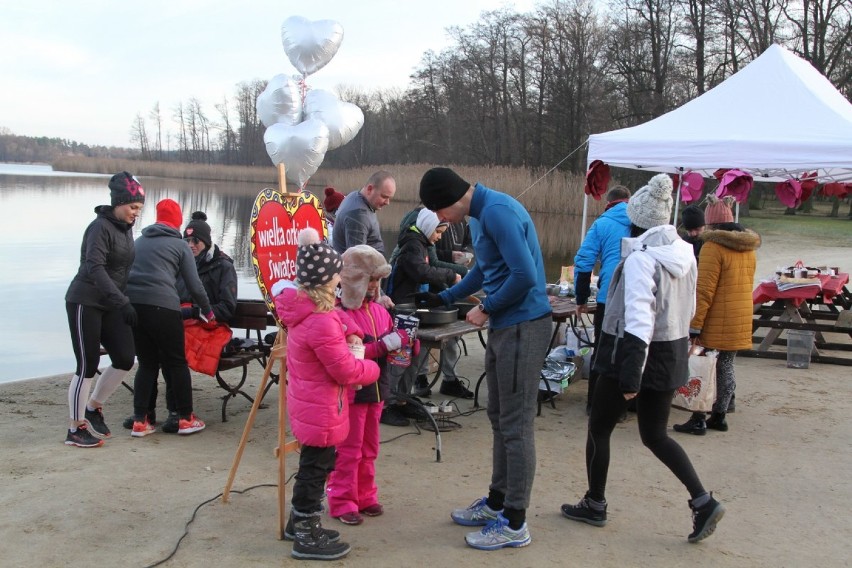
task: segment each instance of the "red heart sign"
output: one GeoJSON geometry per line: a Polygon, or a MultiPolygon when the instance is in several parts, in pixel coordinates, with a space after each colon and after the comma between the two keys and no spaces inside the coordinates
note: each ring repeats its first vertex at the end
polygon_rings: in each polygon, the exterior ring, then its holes
{"type": "Polygon", "coordinates": [[[274,302],[270,292],[274,284],[282,279],[291,280],[295,279],[298,232],[304,228],[313,227],[323,238],[327,237],[325,214],[317,197],[307,192],[302,192],[296,196],[290,195],[284,196],[276,190],[267,188],[258,195],[252,210],[251,223],[251,258],[260,290],[271,312],[275,314],[274,302]]]}

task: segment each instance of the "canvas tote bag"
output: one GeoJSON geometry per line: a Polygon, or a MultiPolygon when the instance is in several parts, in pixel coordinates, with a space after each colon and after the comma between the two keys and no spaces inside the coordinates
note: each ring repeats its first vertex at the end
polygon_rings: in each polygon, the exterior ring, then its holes
{"type": "Polygon", "coordinates": [[[703,351],[696,353],[692,350],[688,359],[689,375],[687,383],[676,390],[672,403],[673,407],[693,412],[710,412],[716,397],[716,362],[718,353],[714,351],[703,351]]]}

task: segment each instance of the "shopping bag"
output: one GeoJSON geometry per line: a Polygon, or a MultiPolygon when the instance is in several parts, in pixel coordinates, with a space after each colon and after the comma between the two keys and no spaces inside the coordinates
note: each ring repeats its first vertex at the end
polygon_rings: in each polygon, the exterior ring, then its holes
{"type": "Polygon", "coordinates": [[[710,412],[716,397],[716,367],[717,351],[705,351],[701,354],[691,353],[688,360],[689,374],[687,383],[676,390],[672,403],[674,407],[693,412],[710,412]]]}

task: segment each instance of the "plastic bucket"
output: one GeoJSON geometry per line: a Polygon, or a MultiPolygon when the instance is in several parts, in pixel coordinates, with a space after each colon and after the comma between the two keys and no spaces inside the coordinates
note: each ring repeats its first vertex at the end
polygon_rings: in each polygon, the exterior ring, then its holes
{"type": "Polygon", "coordinates": [[[809,365],[814,344],[815,333],[813,331],[797,330],[787,330],[787,368],[809,368],[809,365]]]}

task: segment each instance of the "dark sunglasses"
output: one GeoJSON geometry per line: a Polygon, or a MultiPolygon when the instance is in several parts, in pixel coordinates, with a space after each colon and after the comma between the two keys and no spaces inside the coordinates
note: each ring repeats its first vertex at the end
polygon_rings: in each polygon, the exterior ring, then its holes
{"type": "Polygon", "coordinates": [[[188,237],[184,239],[187,243],[189,243],[195,245],[199,244],[201,242],[198,238],[192,237],[188,237]]]}

